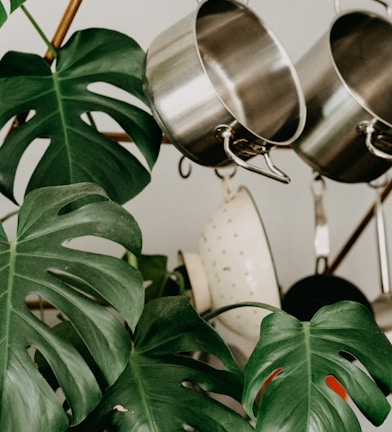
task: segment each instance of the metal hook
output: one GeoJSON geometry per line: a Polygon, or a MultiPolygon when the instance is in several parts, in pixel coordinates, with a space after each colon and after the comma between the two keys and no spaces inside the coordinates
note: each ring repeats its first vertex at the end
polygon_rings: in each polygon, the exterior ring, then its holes
{"type": "Polygon", "coordinates": [[[178,167],[179,172],[180,176],[184,179],[186,179],[190,177],[192,171],[192,167],[190,163],[189,166],[189,167],[187,172],[185,173],[183,169],[183,164],[186,159],[186,156],[182,156],[179,162],[178,167]]]}
{"type": "Polygon", "coordinates": [[[321,175],[321,174],[316,171],[313,171],[312,173],[311,186],[311,190],[314,197],[317,198],[321,197],[325,195],[326,189],[326,184],[325,180],[321,175]]]}
{"type": "Polygon", "coordinates": [[[373,180],[368,183],[373,189],[377,189],[379,191],[386,186],[389,182],[389,175],[388,171],[377,178],[373,180]]]}
{"type": "Polygon", "coordinates": [[[237,171],[237,167],[235,166],[233,169],[232,173],[231,173],[228,175],[224,175],[220,174],[219,169],[215,168],[214,171],[217,176],[221,179],[230,178],[230,179],[234,177],[237,171]]]}

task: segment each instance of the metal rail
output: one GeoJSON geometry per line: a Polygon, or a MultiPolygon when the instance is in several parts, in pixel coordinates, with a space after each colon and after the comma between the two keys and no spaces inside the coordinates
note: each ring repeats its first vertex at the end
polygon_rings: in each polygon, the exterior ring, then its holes
{"type": "MultiPolygon", "coordinates": [[[[353,232],[329,266],[327,272],[332,273],[336,270],[353,246],[369,223],[375,215],[376,204],[374,203],[369,209],[357,226],[353,232]]],[[[381,194],[381,201],[384,202],[389,195],[392,189],[392,180],[390,180],[383,190],[381,194]]]]}

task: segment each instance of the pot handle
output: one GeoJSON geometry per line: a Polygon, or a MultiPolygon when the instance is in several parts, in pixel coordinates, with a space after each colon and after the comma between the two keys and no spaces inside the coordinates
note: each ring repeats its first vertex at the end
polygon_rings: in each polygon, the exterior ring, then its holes
{"type": "Polygon", "coordinates": [[[382,188],[384,188],[388,181],[386,174],[381,178],[381,183],[378,179],[368,184],[376,190],[375,213],[376,228],[378,252],[379,267],[380,273],[381,291],[384,296],[390,297],[392,293],[390,282],[388,248],[384,214],[381,193],[382,188]]]}
{"type": "Polygon", "coordinates": [[[374,145],[374,142],[378,139],[373,137],[376,132],[375,123],[378,121],[374,118],[374,120],[361,122],[358,126],[358,131],[366,134],[365,141],[366,146],[370,153],[374,154],[376,156],[389,161],[392,161],[392,154],[390,154],[381,150],[374,145]]]}
{"type": "Polygon", "coordinates": [[[231,145],[236,143],[236,141],[233,142],[233,136],[232,129],[226,125],[222,125],[217,128],[217,130],[223,140],[224,150],[229,159],[239,166],[244,168],[250,171],[279,181],[286,184],[290,183],[291,179],[285,173],[275,166],[269,154],[269,148],[265,145],[263,150],[260,154],[263,156],[267,166],[270,170],[265,170],[247,162],[240,157],[232,151],[231,145]]]}
{"type": "MultiPolygon", "coordinates": [[[[388,2],[383,0],[373,0],[376,2],[384,6],[386,10],[388,18],[390,19],[392,16],[392,9],[388,2]]],[[[334,2],[336,14],[340,14],[341,10],[340,4],[340,0],[335,0],[334,2]]]]}
{"type": "Polygon", "coordinates": [[[328,221],[325,206],[326,184],[324,178],[314,171],[311,186],[312,196],[313,194],[315,220],[314,243],[314,247],[316,258],[316,263],[315,274],[325,274],[328,269],[328,262],[330,251],[330,241],[328,221]]]}

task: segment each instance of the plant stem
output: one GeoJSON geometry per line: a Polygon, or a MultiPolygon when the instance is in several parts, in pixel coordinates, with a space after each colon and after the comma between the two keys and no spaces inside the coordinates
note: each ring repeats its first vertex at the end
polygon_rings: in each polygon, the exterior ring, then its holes
{"type": "Polygon", "coordinates": [[[50,41],[44,33],[41,28],[33,17],[24,5],[20,6],[26,16],[40,36],[55,59],[57,56],[57,52],[50,41]]]}
{"type": "Polygon", "coordinates": [[[87,112],[86,114],[91,126],[95,129],[98,130],[98,129],[92,114],[91,112],[87,112]]]}
{"type": "Polygon", "coordinates": [[[45,322],[45,311],[42,298],[39,295],[39,303],[40,307],[39,309],[40,313],[39,313],[41,321],[45,322]]]}
{"type": "Polygon", "coordinates": [[[12,211],[7,214],[0,219],[1,224],[2,223],[6,221],[12,217],[18,214],[19,210],[16,210],[12,211]]]}
{"type": "Polygon", "coordinates": [[[206,313],[202,315],[202,318],[208,321],[216,317],[225,312],[242,307],[255,307],[267,310],[274,313],[278,312],[287,314],[282,310],[278,308],[264,303],[256,302],[243,302],[239,303],[221,307],[214,310],[206,313]]]}

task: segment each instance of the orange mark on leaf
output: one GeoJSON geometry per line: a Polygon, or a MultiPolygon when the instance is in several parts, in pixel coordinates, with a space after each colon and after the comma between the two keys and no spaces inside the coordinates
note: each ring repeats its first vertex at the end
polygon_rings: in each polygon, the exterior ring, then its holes
{"type": "Polygon", "coordinates": [[[271,383],[272,380],[278,375],[282,372],[282,368],[278,368],[280,369],[276,369],[276,371],[271,374],[265,381],[260,390],[258,394],[257,401],[260,401],[261,398],[267,389],[267,388],[271,383]]]}
{"type": "Polygon", "coordinates": [[[346,391],[342,385],[338,382],[336,378],[332,376],[328,376],[326,379],[326,384],[337,394],[344,400],[348,400],[347,399],[348,396],[346,391]]]}

